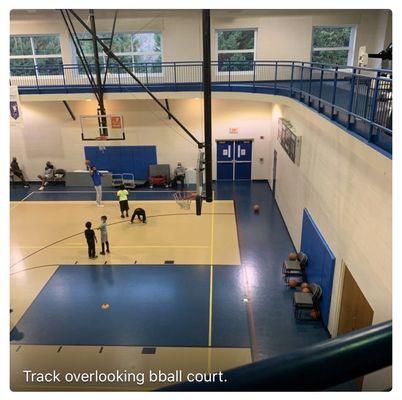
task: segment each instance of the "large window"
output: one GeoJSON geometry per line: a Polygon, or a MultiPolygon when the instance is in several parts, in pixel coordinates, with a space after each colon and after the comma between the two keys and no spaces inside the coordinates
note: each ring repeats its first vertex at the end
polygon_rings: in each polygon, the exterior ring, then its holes
{"type": "Polygon", "coordinates": [[[218,68],[218,72],[235,71],[253,71],[253,62],[255,58],[256,36],[256,29],[240,29],[238,30],[217,30],[217,46],[218,68]]]}
{"type": "MultiPolygon", "coordinates": [[[[161,64],[162,60],[161,32],[140,32],[138,33],[115,33],[113,39],[112,46],[112,50],[126,66],[133,68],[136,73],[151,73],[159,73],[163,70],[161,64]]],[[[94,64],[93,42],[89,33],[80,35],[80,43],[83,49],[86,59],[89,64],[94,64]]],[[[102,50],[101,46],[98,43],[99,59],[100,63],[105,65],[107,61],[107,56],[102,50]]],[[[111,33],[98,33],[98,36],[103,39],[106,45],[110,46],[111,33]]],[[[109,64],[111,68],[110,73],[118,73],[117,64],[114,60],[110,59],[109,64]]],[[[84,74],[84,69],[81,65],[80,72],[84,74]]],[[[79,57],[77,55],[77,62],[80,63],[79,57]]],[[[121,73],[125,71],[120,68],[121,73]]]]}
{"type": "Polygon", "coordinates": [[[58,75],[62,73],[61,69],[62,63],[60,40],[58,35],[36,35],[34,36],[10,36],[10,70],[12,76],[35,76],[36,72],[40,75],[58,75]]]}
{"type": "Polygon", "coordinates": [[[312,50],[312,62],[342,65],[348,65],[353,64],[353,55],[355,32],[355,27],[342,27],[340,26],[326,27],[317,26],[313,27],[312,50]]]}

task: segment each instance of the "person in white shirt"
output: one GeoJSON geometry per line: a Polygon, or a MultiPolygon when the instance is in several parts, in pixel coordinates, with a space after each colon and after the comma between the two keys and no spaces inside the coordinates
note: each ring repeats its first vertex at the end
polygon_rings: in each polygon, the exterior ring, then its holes
{"type": "Polygon", "coordinates": [[[41,186],[38,190],[42,191],[48,183],[48,181],[52,180],[54,177],[54,167],[50,161],[47,161],[45,166],[44,175],[38,175],[38,177],[41,181],[41,186]]]}
{"type": "Polygon", "coordinates": [[[182,166],[181,162],[178,162],[176,169],[175,167],[173,182],[173,187],[177,187],[179,185],[176,183],[180,182],[181,184],[181,191],[185,190],[184,189],[184,185],[186,168],[182,166]]]}

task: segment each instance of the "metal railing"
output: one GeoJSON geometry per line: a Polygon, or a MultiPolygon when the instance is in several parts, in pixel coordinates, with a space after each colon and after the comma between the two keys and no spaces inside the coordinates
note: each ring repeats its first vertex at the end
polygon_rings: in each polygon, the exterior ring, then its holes
{"type": "Polygon", "coordinates": [[[392,365],[392,320],[369,327],[354,331],[348,334],[324,341],[312,346],[289,353],[232,369],[224,372],[223,377],[227,382],[205,382],[201,383],[189,382],[178,384],[161,389],[165,391],[316,391],[328,389],[340,384],[392,365]]]}
{"type": "MultiPolygon", "coordinates": [[[[223,62],[213,61],[212,66],[212,90],[217,91],[237,91],[273,94],[291,97],[302,102],[358,135],[368,142],[390,154],[392,150],[392,71],[348,66],[336,66],[319,63],[292,61],[259,61],[223,62]]],[[[11,84],[18,86],[21,94],[90,92],[91,87],[82,66],[77,63],[52,66],[11,67],[11,84]]],[[[190,62],[172,62],[127,64],[146,86],[155,91],[198,91],[202,89],[202,61],[192,61],[190,62]]],[[[110,64],[105,82],[105,91],[117,91],[122,92],[143,90],[119,65],[110,64]]],[[[95,78],[95,66],[90,66],[91,72],[95,78]]],[[[105,65],[101,65],[101,72],[105,71],[105,65]]]]}

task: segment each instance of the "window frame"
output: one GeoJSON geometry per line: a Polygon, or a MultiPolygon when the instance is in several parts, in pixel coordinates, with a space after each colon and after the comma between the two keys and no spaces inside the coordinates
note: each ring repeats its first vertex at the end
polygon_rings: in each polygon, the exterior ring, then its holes
{"type": "Polygon", "coordinates": [[[17,37],[27,37],[30,39],[30,43],[32,51],[32,54],[28,55],[11,55],[11,48],[9,54],[9,62],[13,59],[31,59],[34,61],[35,75],[10,75],[11,78],[21,77],[21,76],[26,78],[35,77],[39,78],[62,77],[64,73],[55,75],[42,75],[38,73],[38,65],[35,59],[61,58],[62,64],[62,69],[64,64],[63,61],[61,39],[60,33],[32,33],[30,34],[10,34],[8,38],[17,37]],[[56,54],[40,55],[35,54],[34,37],[39,37],[41,36],[54,36],[58,38],[60,47],[60,54],[56,54]]]}
{"type": "MultiPolygon", "coordinates": [[[[249,53],[253,52],[253,65],[256,60],[257,56],[257,33],[258,29],[254,27],[254,28],[215,28],[216,52],[216,59],[218,64],[219,62],[219,54],[238,53],[249,53]],[[231,31],[254,31],[254,45],[253,49],[237,50],[219,50],[219,41],[218,36],[220,32],[229,32],[231,31]]],[[[245,75],[254,74],[254,68],[250,70],[242,71],[219,71],[219,65],[217,67],[217,74],[220,75],[236,75],[241,75],[239,74],[245,75]]]]}
{"type": "MultiPolygon", "coordinates": [[[[141,33],[156,33],[160,34],[161,40],[161,45],[160,43],[161,50],[160,52],[161,60],[160,64],[163,64],[163,35],[161,30],[149,30],[147,31],[123,31],[115,32],[114,35],[121,34],[129,34],[130,36],[131,49],[133,49],[133,35],[141,33]]],[[[135,55],[136,56],[147,55],[151,54],[156,55],[160,53],[156,52],[149,53],[143,52],[136,52],[132,51],[130,52],[115,52],[116,56],[121,57],[131,56],[133,61],[135,55]]],[[[149,73],[136,72],[134,68],[132,72],[137,76],[140,77],[150,76],[155,77],[162,77],[164,70],[162,65],[161,72],[147,72],[149,73]]],[[[119,73],[115,73],[108,70],[108,75],[113,77],[122,76],[131,76],[124,70],[120,70],[119,73]]],[[[71,43],[73,50],[73,59],[75,60],[75,64],[79,65],[80,61],[76,51],[73,43],[71,43]]],[[[106,32],[102,31],[96,33],[103,35],[107,35],[111,36],[111,32],[106,32]]],[[[77,70],[77,75],[85,75],[85,72],[80,72],[79,67],[77,70]]],[[[84,55],[88,56],[93,57],[93,53],[91,54],[86,54],[84,51],[84,55]]],[[[104,57],[104,61],[107,59],[107,55],[105,54],[101,56],[104,57]]],[[[77,34],[86,34],[89,32],[80,32],[77,34]]],[[[105,61],[100,64],[106,64],[105,61]]]]}
{"type": "Polygon", "coordinates": [[[314,51],[336,51],[347,50],[348,52],[347,66],[353,66],[355,51],[357,32],[357,24],[343,24],[329,25],[324,24],[324,25],[312,25],[311,44],[311,51],[310,62],[319,64],[319,62],[313,61],[313,55],[314,51]],[[349,39],[349,47],[314,47],[314,28],[351,28],[351,31],[349,39]]]}

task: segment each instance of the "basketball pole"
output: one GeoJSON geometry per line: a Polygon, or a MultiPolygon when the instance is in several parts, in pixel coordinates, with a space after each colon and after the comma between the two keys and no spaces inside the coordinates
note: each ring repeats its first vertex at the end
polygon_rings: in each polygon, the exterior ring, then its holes
{"type": "Polygon", "coordinates": [[[212,202],[212,129],[211,106],[211,60],[210,37],[210,10],[202,10],[202,17],[203,47],[203,83],[204,105],[204,136],[205,158],[205,175],[206,187],[205,198],[207,202],[212,202]]]}
{"type": "MultiPolygon", "coordinates": [[[[92,32],[91,31],[94,58],[95,62],[96,80],[98,95],[98,105],[99,107],[97,111],[98,115],[105,115],[106,112],[104,104],[104,95],[102,82],[100,68],[99,56],[97,38],[95,18],[95,11],[92,9],[89,10],[91,28],[92,32]]],[[[108,136],[107,122],[106,118],[101,117],[98,121],[100,136],[108,136]]]]}

